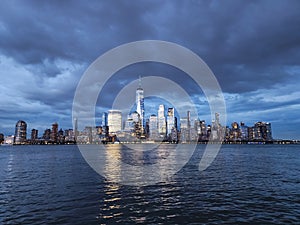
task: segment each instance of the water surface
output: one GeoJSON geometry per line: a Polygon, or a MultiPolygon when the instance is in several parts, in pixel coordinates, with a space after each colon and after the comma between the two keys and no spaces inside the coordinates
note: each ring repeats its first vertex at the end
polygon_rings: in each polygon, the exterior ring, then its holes
{"type": "MultiPolygon", "coordinates": [[[[223,145],[216,159],[208,169],[200,173],[198,169],[198,164],[202,155],[204,146],[199,144],[190,161],[181,170],[168,180],[151,186],[139,187],[120,185],[100,176],[88,166],[76,146],[60,146],[22,146],[0,147],[0,224],[111,224],[115,223],[126,224],[140,223],[153,224],[199,224],[242,223],[277,224],[300,223],[300,146],[294,145],[285,146],[281,145],[223,145]]],[[[125,154],[121,148],[122,160],[137,163],[147,163],[144,158],[130,158],[133,154],[125,154]]],[[[111,149],[111,154],[120,154],[120,150],[111,149]]],[[[106,161],[108,169],[116,169],[106,161]]]]}

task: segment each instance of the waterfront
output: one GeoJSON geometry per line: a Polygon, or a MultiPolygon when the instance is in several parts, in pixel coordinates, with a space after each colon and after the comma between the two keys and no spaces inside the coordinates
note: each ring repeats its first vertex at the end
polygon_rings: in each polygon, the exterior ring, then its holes
{"type": "MultiPolygon", "coordinates": [[[[55,145],[51,146],[16,146],[0,147],[0,224],[110,224],[114,223],[127,224],[137,223],[156,224],[185,224],[256,223],[264,224],[271,223],[276,224],[299,223],[300,219],[300,168],[299,145],[223,145],[215,160],[209,168],[203,172],[198,172],[198,164],[203,153],[204,145],[199,145],[187,165],[169,180],[158,184],[144,187],[125,186],[110,182],[93,171],[84,160],[75,145],[67,146],[55,145]]],[[[122,154],[123,160],[126,161],[126,154],[122,154]]]]}

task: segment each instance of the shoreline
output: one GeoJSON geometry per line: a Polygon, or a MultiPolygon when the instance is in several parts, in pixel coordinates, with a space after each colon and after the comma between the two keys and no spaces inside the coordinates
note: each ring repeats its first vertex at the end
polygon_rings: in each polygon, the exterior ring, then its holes
{"type": "Polygon", "coordinates": [[[203,145],[208,144],[229,145],[296,145],[300,144],[300,140],[275,140],[271,141],[202,141],[196,142],[190,141],[192,142],[180,142],[176,143],[168,142],[157,142],[153,141],[137,142],[110,142],[102,143],[98,142],[92,143],[77,143],[73,142],[63,143],[41,142],[32,143],[14,144],[0,144],[0,146],[7,147],[5,146],[10,146],[31,145],[62,145],[110,145],[135,144],[139,145],[160,144],[172,145],[181,144],[185,145],[192,144],[203,145]]]}

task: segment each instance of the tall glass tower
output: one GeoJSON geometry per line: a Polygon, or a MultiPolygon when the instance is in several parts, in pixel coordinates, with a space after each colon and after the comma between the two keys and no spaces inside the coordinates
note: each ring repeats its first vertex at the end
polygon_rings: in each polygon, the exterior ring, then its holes
{"type": "Polygon", "coordinates": [[[145,123],[144,120],[144,116],[145,112],[144,107],[144,91],[141,86],[141,77],[139,77],[139,86],[136,91],[136,102],[137,110],[135,110],[139,113],[141,122],[141,128],[143,134],[144,132],[145,123]]]}
{"type": "Polygon", "coordinates": [[[175,119],[174,112],[174,108],[168,108],[167,119],[167,133],[168,135],[171,134],[172,128],[175,128],[175,119]]]}
{"type": "Polygon", "coordinates": [[[166,133],[166,122],[164,110],[164,106],[162,103],[160,106],[159,104],[158,115],[158,131],[161,137],[165,137],[166,133]]]}
{"type": "Polygon", "coordinates": [[[15,132],[14,143],[17,144],[25,144],[26,142],[27,129],[27,125],[25,121],[19,120],[16,124],[15,128],[15,132]]]}

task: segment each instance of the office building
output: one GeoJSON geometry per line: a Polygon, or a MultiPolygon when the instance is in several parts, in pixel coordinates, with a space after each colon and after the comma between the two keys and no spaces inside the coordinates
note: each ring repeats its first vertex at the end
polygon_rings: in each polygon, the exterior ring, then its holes
{"type": "Polygon", "coordinates": [[[115,133],[122,130],[122,114],[120,110],[109,110],[108,113],[108,118],[107,123],[109,128],[109,132],[111,133],[115,133]]]}
{"type": "Polygon", "coordinates": [[[241,140],[243,141],[248,140],[248,135],[249,137],[248,132],[248,128],[242,121],[240,124],[240,132],[241,140]]]}
{"type": "Polygon", "coordinates": [[[170,135],[172,131],[173,128],[175,128],[175,115],[174,115],[175,113],[174,108],[168,108],[167,117],[167,135],[170,135]]]}
{"type": "Polygon", "coordinates": [[[16,123],[15,130],[14,144],[20,145],[21,144],[25,144],[26,142],[27,129],[27,125],[25,121],[20,120],[16,123]]]}
{"type": "Polygon", "coordinates": [[[158,114],[158,132],[161,137],[165,137],[166,135],[166,121],[164,109],[164,105],[160,104],[162,105],[159,105],[158,114]]]}
{"type": "Polygon", "coordinates": [[[152,114],[149,119],[149,135],[151,139],[157,139],[158,137],[158,119],[156,115],[154,114],[152,114]]]}
{"type": "Polygon", "coordinates": [[[103,127],[107,126],[108,121],[106,120],[108,120],[108,116],[107,112],[103,112],[102,115],[102,119],[101,126],[103,127]]]}
{"type": "Polygon", "coordinates": [[[47,141],[51,140],[50,139],[51,134],[51,130],[50,129],[46,129],[43,134],[43,139],[47,141]]]}
{"type": "Polygon", "coordinates": [[[139,115],[140,115],[141,125],[141,131],[143,132],[145,125],[144,116],[145,112],[144,107],[144,91],[141,86],[141,76],[139,79],[139,86],[136,91],[136,104],[137,108],[136,110],[139,115]]]}
{"type": "Polygon", "coordinates": [[[31,143],[35,143],[35,142],[38,138],[38,130],[36,129],[32,129],[31,132],[31,143]]]}
{"type": "Polygon", "coordinates": [[[57,123],[53,123],[52,126],[50,137],[50,139],[53,143],[57,143],[58,139],[58,125],[57,123]]]}

